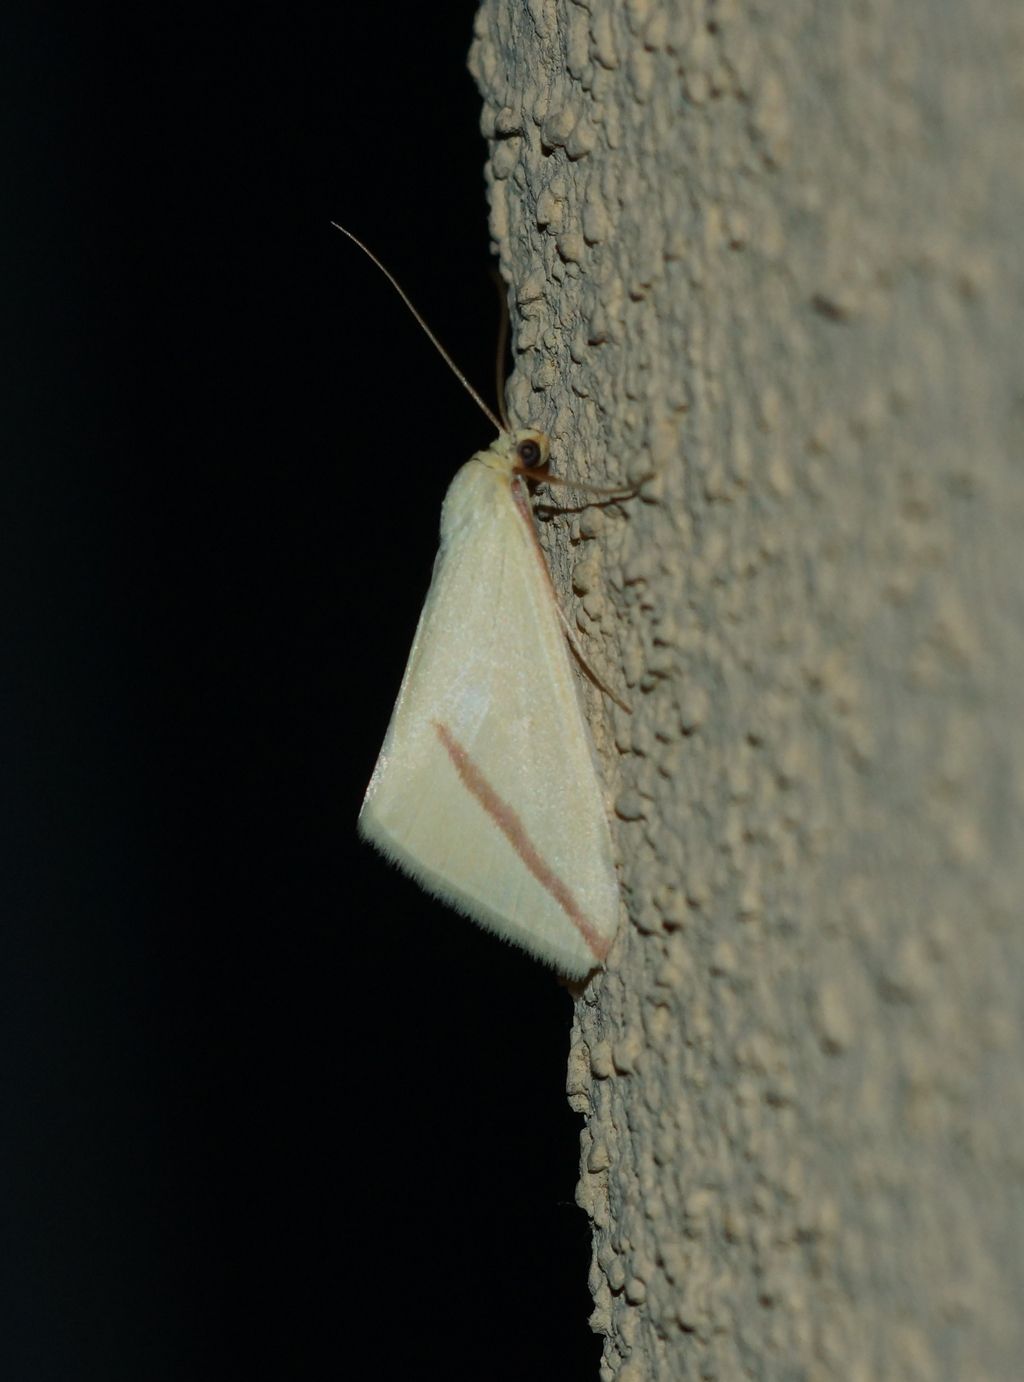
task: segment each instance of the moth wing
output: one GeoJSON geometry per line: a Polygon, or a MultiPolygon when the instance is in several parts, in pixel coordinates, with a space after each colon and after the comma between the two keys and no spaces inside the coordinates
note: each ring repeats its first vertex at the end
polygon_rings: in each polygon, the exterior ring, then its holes
{"type": "MultiPolygon", "coordinates": [[[[463,504],[465,518],[442,543],[391,722],[359,816],[361,833],[429,890],[484,925],[568,974],[581,978],[604,959],[617,929],[619,902],[606,809],[553,590],[528,517],[518,509],[507,478],[485,473],[463,504]]],[[[452,504],[459,472],[445,505],[452,504]]]]}

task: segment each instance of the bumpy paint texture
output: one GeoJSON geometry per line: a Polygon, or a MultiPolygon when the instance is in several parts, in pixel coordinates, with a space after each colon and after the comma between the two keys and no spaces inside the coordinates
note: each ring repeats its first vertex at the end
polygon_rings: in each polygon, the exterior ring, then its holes
{"type": "Polygon", "coordinates": [[[595,695],[589,703],[612,800],[630,922],[578,1004],[567,1090],[584,1119],[580,1204],[594,1222],[593,1293],[607,1379],[1011,1379],[1024,1358],[1024,837],[1024,10],[1013,0],[884,0],[855,5],[486,0],[470,61],[483,96],[493,235],[512,289],[518,363],[510,396],[514,422],[547,430],[558,470],[607,482],[657,472],[632,504],[555,521],[541,536],[590,658],[634,704],[631,718],[595,695]]]}

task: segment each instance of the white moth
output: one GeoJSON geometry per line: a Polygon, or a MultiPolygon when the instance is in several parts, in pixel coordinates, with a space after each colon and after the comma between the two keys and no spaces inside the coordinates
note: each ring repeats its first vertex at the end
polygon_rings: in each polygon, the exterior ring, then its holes
{"type": "MultiPolygon", "coordinates": [[[[605,961],[619,922],[619,897],[608,820],[567,644],[567,633],[535,531],[527,484],[548,462],[548,440],[537,430],[511,431],[492,418],[500,433],[491,447],[474,455],[455,475],[443,504],[439,553],[391,721],[359,814],[359,832],[429,891],[478,922],[572,977],[581,978],[605,961]]],[[[382,269],[450,365],[450,360],[390,274],[351,233],[338,226],[382,269]]],[[[456,368],[455,372],[488,414],[485,406],[456,368]]]]}

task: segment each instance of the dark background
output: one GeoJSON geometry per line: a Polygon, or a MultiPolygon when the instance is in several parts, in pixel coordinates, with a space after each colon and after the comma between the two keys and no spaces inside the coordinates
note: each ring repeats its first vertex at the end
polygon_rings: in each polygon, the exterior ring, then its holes
{"type": "Polygon", "coordinates": [[[327,224],[336,217],[360,232],[393,270],[489,399],[498,304],[491,279],[478,96],[465,68],[474,4],[392,7],[342,5],[295,15],[284,7],[144,8],[112,18],[93,7],[7,19],[4,368],[4,901],[0,919],[3,1239],[9,1282],[0,1305],[0,1370],[13,1380],[313,1378],[340,1374],[562,1379],[596,1376],[599,1343],[588,1330],[589,1226],[573,1202],[580,1126],[563,1093],[572,1003],[551,973],[433,902],[355,839],[354,819],[389,716],[434,555],[440,502],[451,474],[492,433],[371,266],[327,224]]]}

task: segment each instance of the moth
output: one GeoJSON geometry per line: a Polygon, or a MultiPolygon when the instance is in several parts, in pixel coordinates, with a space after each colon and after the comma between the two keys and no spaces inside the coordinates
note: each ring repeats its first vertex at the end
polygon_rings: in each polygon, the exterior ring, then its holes
{"type": "Polygon", "coordinates": [[[573,636],[562,615],[535,529],[529,485],[548,476],[549,439],[537,429],[513,430],[494,416],[451,360],[389,271],[352,233],[337,225],[384,273],[444,358],[498,430],[497,439],[458,469],[443,503],[437,559],[391,720],[359,814],[359,833],[429,891],[475,921],[576,979],[604,963],[619,925],[619,894],[608,818],[569,646],[573,636]]]}

